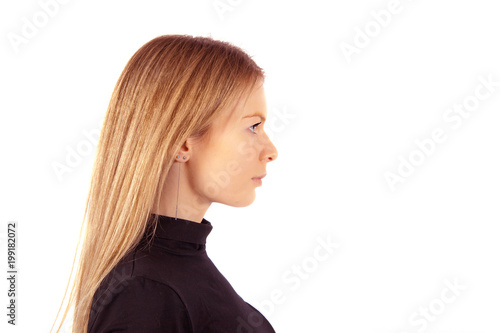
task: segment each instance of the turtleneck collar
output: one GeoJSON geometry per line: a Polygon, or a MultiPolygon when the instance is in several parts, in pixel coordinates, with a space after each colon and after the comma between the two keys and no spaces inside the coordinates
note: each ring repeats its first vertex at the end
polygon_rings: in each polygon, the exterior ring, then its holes
{"type": "Polygon", "coordinates": [[[213,227],[211,223],[204,218],[200,223],[188,220],[157,214],[151,214],[150,218],[152,219],[156,216],[158,216],[158,222],[155,234],[155,238],[172,240],[197,244],[205,245],[207,236],[209,235],[213,227]]]}

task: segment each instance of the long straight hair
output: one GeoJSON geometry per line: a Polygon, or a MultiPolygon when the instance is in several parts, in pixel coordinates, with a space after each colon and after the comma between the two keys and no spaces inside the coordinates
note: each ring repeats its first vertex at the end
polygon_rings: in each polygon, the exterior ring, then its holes
{"type": "Polygon", "coordinates": [[[145,233],[155,229],[157,220],[151,222],[148,218],[153,210],[159,207],[159,195],[168,172],[173,164],[175,154],[188,137],[203,138],[208,135],[213,121],[253,88],[264,76],[263,70],[242,50],[234,45],[207,37],[195,37],[183,35],[166,35],[155,38],[141,47],[127,63],[114,89],[99,138],[81,230],[70,276],[62,302],[53,325],[53,329],[65,300],[77,256],[79,260],[75,278],[63,316],[56,332],[60,331],[69,310],[73,307],[72,332],[86,333],[93,296],[103,279],[121,259],[136,247],[145,233]]]}

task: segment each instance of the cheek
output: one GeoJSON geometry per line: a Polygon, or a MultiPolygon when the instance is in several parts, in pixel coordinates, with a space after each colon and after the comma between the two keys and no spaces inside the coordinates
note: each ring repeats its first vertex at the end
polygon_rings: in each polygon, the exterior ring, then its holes
{"type": "Polygon", "coordinates": [[[212,188],[215,184],[229,193],[235,194],[242,190],[247,191],[245,184],[249,183],[253,174],[252,164],[250,161],[255,160],[255,149],[247,149],[252,145],[248,144],[243,144],[240,140],[240,144],[229,145],[225,147],[224,151],[219,154],[218,158],[211,163],[209,174],[208,175],[212,188]]]}
{"type": "Polygon", "coordinates": [[[238,176],[242,171],[242,163],[237,159],[236,148],[226,144],[223,145],[213,146],[199,153],[193,170],[195,179],[193,181],[194,185],[206,195],[212,197],[217,196],[224,191],[232,190],[233,183],[237,180],[238,176]]]}
{"type": "Polygon", "coordinates": [[[253,140],[242,141],[238,143],[235,154],[235,159],[237,159],[243,165],[249,165],[249,162],[255,161],[258,156],[258,143],[255,139],[253,140]]]}
{"type": "Polygon", "coordinates": [[[208,147],[204,147],[197,152],[198,157],[194,166],[194,174],[193,185],[208,196],[213,198],[223,196],[238,195],[241,191],[246,192],[248,189],[247,184],[251,184],[251,178],[256,171],[253,167],[257,158],[258,152],[256,147],[257,143],[256,138],[250,136],[246,137],[243,132],[243,135],[234,135],[221,137],[217,140],[217,144],[208,147]]]}
{"type": "Polygon", "coordinates": [[[226,137],[221,145],[217,146],[217,151],[213,154],[217,161],[217,170],[226,171],[231,175],[237,175],[243,173],[251,167],[251,162],[254,161],[257,155],[257,150],[255,146],[257,142],[255,137],[246,133],[236,133],[226,137]]]}
{"type": "Polygon", "coordinates": [[[248,153],[243,153],[238,149],[238,145],[233,145],[231,146],[227,146],[223,153],[219,157],[218,162],[216,167],[218,179],[226,178],[233,184],[237,185],[241,177],[245,177],[248,173],[249,166],[248,153]]]}

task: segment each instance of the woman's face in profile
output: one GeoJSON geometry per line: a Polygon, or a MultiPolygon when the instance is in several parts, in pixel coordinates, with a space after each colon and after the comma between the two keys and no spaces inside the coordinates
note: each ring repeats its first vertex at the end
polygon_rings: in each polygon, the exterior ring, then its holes
{"type": "Polygon", "coordinates": [[[260,181],[251,178],[261,177],[266,174],[266,163],[277,158],[277,151],[264,130],[264,124],[267,113],[266,100],[263,85],[259,85],[247,95],[240,99],[233,110],[227,110],[225,114],[215,121],[209,132],[209,139],[193,145],[193,153],[187,166],[191,176],[190,181],[194,191],[211,202],[217,202],[236,207],[249,206],[255,199],[255,188],[260,186],[260,181]]]}

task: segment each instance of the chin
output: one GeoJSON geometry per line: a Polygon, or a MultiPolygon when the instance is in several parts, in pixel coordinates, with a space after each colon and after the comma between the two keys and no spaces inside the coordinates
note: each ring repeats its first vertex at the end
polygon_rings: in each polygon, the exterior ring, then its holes
{"type": "Polygon", "coordinates": [[[255,200],[256,196],[255,191],[251,191],[253,192],[249,193],[244,197],[238,197],[240,198],[233,197],[228,200],[225,200],[221,203],[234,207],[246,207],[252,204],[255,200]]]}

